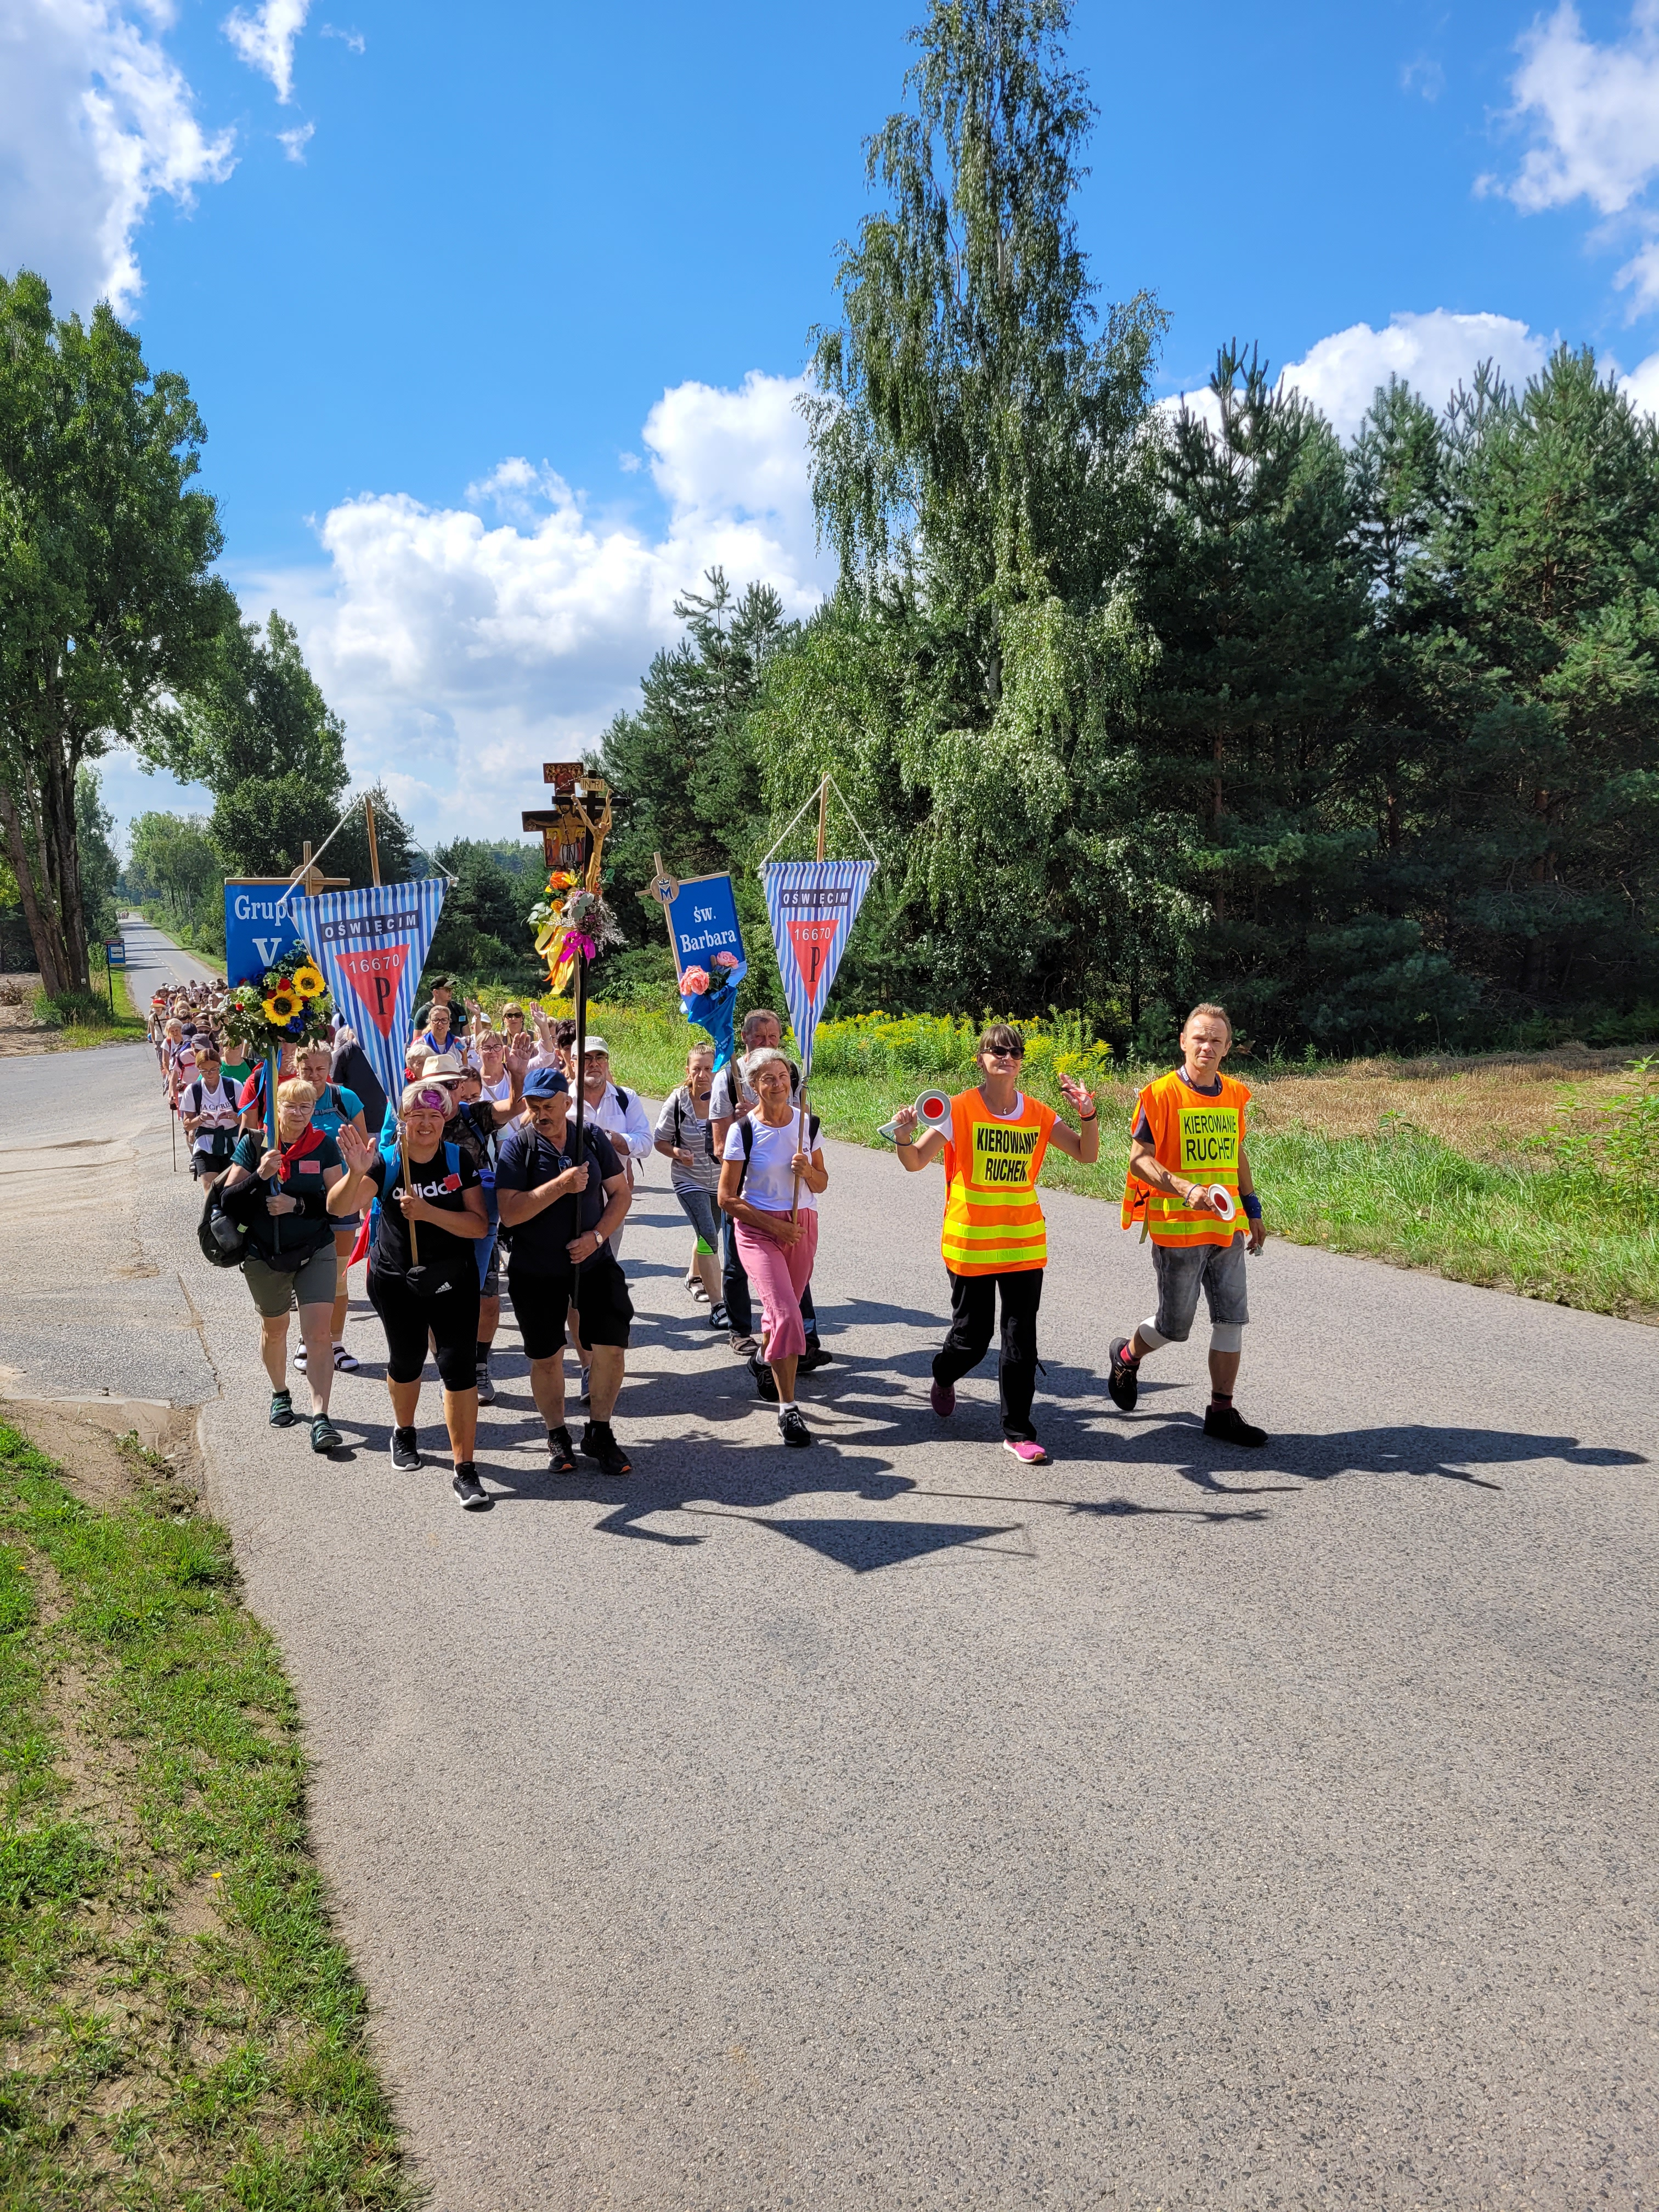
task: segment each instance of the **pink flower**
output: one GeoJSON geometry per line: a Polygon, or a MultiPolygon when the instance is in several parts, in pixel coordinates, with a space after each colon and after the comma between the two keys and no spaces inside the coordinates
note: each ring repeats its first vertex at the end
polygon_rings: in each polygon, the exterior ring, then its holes
{"type": "Polygon", "coordinates": [[[722,951],[714,955],[714,963],[728,969],[734,969],[738,964],[737,956],[727,951],[722,951]]]}
{"type": "Polygon", "coordinates": [[[710,988],[710,978],[706,969],[700,967],[694,967],[685,969],[681,979],[682,992],[692,996],[705,994],[710,988]]]}

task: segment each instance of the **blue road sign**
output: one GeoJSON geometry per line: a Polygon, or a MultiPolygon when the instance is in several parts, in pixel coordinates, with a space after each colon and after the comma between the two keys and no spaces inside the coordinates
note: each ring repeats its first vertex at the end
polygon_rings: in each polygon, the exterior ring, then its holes
{"type": "Polygon", "coordinates": [[[106,942],[106,966],[110,968],[125,968],[127,964],[127,951],[124,939],[106,942]]]}

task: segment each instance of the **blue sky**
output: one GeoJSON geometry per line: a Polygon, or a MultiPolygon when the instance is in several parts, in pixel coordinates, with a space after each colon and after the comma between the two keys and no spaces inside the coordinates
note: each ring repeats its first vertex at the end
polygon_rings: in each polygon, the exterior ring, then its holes
{"type": "MultiPolygon", "coordinates": [[[[210,428],[205,479],[223,501],[228,572],[250,611],[292,614],[366,778],[383,772],[425,835],[511,831],[549,754],[597,734],[673,627],[672,598],[718,557],[739,581],[765,573],[803,612],[822,587],[793,398],[811,323],[834,314],[835,248],[866,209],[860,142],[896,100],[917,0],[808,9],[356,4],[326,0],[8,0],[0,29],[0,267],[39,266],[66,308],[111,290],[139,325],[149,359],[187,375],[210,428]]],[[[1218,339],[1255,338],[1346,427],[1390,366],[1438,398],[1485,352],[1524,375],[1554,336],[1593,343],[1659,401],[1659,220],[1648,203],[1659,159],[1659,0],[1629,8],[1282,4],[1267,18],[1190,3],[1176,15],[1082,0],[1072,45],[1101,111],[1079,228],[1106,296],[1152,289],[1172,317],[1160,389],[1201,384],[1218,339]]],[[[118,819],[178,794],[115,760],[105,779],[118,819]]]]}

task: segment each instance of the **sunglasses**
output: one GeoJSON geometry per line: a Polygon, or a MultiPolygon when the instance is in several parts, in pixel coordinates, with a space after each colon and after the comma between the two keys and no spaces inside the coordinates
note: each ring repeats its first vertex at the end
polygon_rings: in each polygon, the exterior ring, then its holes
{"type": "Polygon", "coordinates": [[[997,1059],[1012,1059],[1018,1060],[1023,1059],[1023,1047],[1009,1048],[988,1048],[984,1049],[984,1057],[997,1059]]]}

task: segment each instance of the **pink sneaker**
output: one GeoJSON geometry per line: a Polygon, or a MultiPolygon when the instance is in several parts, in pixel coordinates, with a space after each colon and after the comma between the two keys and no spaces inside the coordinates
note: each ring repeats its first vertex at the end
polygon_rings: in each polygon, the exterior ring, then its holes
{"type": "Polygon", "coordinates": [[[941,1384],[935,1379],[930,1388],[930,1404],[934,1413],[940,1419],[946,1419],[953,1413],[956,1402],[956,1393],[951,1386],[941,1384]]]}
{"type": "Polygon", "coordinates": [[[1036,1466],[1049,1463],[1049,1455],[1038,1442],[1029,1439],[1005,1439],[1004,1449],[1018,1458],[1024,1465],[1036,1466]]]}

